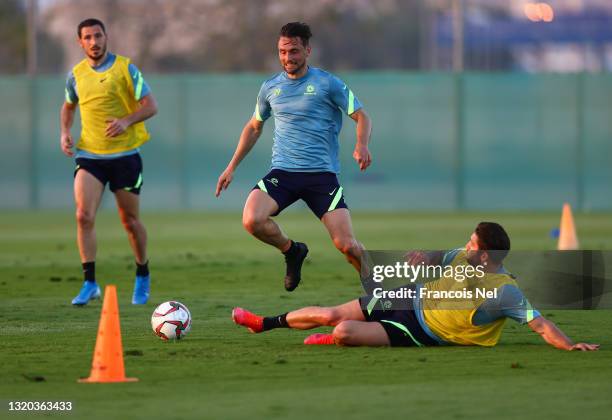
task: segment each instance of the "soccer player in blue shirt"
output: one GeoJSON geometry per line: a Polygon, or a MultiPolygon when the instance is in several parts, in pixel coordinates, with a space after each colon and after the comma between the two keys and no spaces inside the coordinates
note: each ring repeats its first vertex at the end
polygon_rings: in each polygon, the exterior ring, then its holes
{"type": "Polygon", "coordinates": [[[260,240],[277,248],[285,255],[286,264],[285,289],[292,292],[301,280],[301,266],[308,252],[306,244],[292,241],[271,218],[299,199],[303,200],[327,228],[336,247],[359,272],[363,246],[355,239],[348,209],[337,176],[339,172],[338,137],[342,124],[343,112],[357,123],[356,132],[357,139],[353,156],[363,172],[372,162],[368,147],[371,131],[371,121],[354,93],[335,75],[306,64],[312,49],[308,43],[312,35],[309,26],[303,23],[291,22],[282,27],[278,42],[279,59],[284,71],[263,82],[258,96],[254,114],[243,129],[235,152],[227,167],[219,177],[216,189],[217,196],[232,183],[234,171],[254,145],[261,134],[265,121],[273,114],[275,123],[271,171],[260,180],[251,192],[244,207],[243,224],[246,230],[260,240]]]}

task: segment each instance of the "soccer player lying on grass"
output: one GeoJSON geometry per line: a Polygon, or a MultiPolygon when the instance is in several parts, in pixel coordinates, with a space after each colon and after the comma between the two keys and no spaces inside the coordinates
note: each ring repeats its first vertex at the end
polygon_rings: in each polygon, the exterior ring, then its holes
{"type": "Polygon", "coordinates": [[[455,268],[465,266],[479,267],[481,275],[467,276],[463,280],[456,278],[458,273],[466,270],[453,270],[454,276],[443,276],[437,280],[422,284],[415,283],[406,287],[414,291],[414,298],[399,299],[402,309],[389,309],[390,300],[380,299],[371,294],[335,307],[307,307],[274,317],[261,317],[241,308],[235,308],[232,313],[234,322],[247,328],[252,332],[257,333],[277,328],[310,329],[322,326],[334,326],[332,334],[314,334],[305,339],[304,344],[332,344],[352,346],[417,346],[466,345],[493,346],[499,341],[506,318],[510,318],[521,323],[526,323],[549,344],[559,349],[589,351],[599,349],[599,344],[574,343],[552,322],[546,319],[531,306],[518,287],[513,276],[504,269],[502,263],[510,248],[510,240],[503,228],[497,223],[482,222],[475,229],[464,249],[435,254],[413,253],[408,261],[412,264],[438,265],[455,268]],[[473,290],[477,287],[490,292],[495,290],[496,297],[475,297],[453,302],[449,299],[420,296],[420,291],[425,288],[429,292],[473,290]]]}

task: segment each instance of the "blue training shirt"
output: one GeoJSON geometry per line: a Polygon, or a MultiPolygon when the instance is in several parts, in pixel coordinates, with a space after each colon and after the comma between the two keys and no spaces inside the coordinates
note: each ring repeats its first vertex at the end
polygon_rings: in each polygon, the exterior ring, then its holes
{"type": "MultiPolygon", "coordinates": [[[[143,98],[151,93],[149,85],[147,84],[138,68],[132,62],[128,66],[128,70],[130,74],[133,85],[136,86],[142,78],[142,89],[139,96],[135,97],[135,100],[139,101],[143,98]]],[[[139,153],[139,148],[112,154],[101,155],[77,149],[75,154],[75,158],[106,159],[112,159],[139,153]]],[[[70,70],[67,77],[65,89],[65,101],[71,104],[78,104],[78,89],[74,75],[70,70]]],[[[97,72],[103,72],[109,69],[115,63],[116,55],[109,52],[106,59],[99,65],[91,68],[97,72]]]]}
{"type": "Polygon", "coordinates": [[[279,73],[262,84],[257,100],[254,117],[263,122],[273,115],[275,124],[273,139],[272,160],[271,168],[295,172],[327,172],[340,173],[338,136],[342,126],[343,113],[350,115],[363,107],[358,99],[342,80],[336,76],[319,68],[309,67],[307,73],[299,79],[290,79],[285,72],[279,73]]]}

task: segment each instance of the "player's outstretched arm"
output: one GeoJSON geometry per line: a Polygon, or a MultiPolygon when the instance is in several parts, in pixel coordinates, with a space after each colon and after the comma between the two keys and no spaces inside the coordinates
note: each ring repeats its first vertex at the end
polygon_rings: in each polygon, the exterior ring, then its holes
{"type": "Polygon", "coordinates": [[[60,125],[61,129],[60,136],[60,144],[62,152],[67,156],[71,157],[73,154],[72,147],[73,149],[74,143],[70,131],[73,124],[74,116],[76,109],[77,105],[72,103],[64,102],[60,114],[60,125]]]}
{"type": "Polygon", "coordinates": [[[362,108],[349,115],[357,123],[356,134],[357,139],[354,152],[353,153],[353,157],[358,164],[361,171],[363,171],[372,163],[372,158],[368,148],[372,129],[372,124],[370,118],[363,108],[362,108]]]}
{"type": "Polygon", "coordinates": [[[134,112],[122,118],[106,120],[107,126],[105,134],[110,137],[114,137],[123,133],[129,126],[146,120],[157,114],[158,110],[157,103],[153,95],[150,93],[145,96],[139,101],[140,107],[134,112]]]}
{"type": "Polygon", "coordinates": [[[227,189],[233,179],[233,173],[243,159],[250,151],[262,133],[264,122],[253,117],[245,125],[240,136],[238,144],[234,154],[231,160],[226,168],[220,176],[217,183],[215,194],[217,197],[220,195],[221,191],[227,189]]]}
{"type": "Polygon", "coordinates": [[[599,349],[599,344],[579,343],[574,344],[553,322],[546,319],[542,316],[539,316],[528,323],[529,327],[535,332],[541,335],[546,342],[556,348],[570,351],[574,350],[587,351],[594,351],[599,349]]]}

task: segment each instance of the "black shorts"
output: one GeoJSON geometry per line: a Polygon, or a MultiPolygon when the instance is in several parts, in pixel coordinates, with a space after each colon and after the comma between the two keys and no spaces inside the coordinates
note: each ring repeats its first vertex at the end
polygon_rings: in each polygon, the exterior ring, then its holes
{"type": "Polygon", "coordinates": [[[320,219],[327,212],[340,208],[348,208],[344,199],[343,189],[339,183],[336,174],[329,172],[291,172],[278,169],[273,169],[257,183],[253,189],[259,189],[265,192],[277,202],[279,208],[277,212],[272,215],[275,216],[299,199],[303,200],[314,214],[320,219]]]}
{"type": "Polygon", "coordinates": [[[122,189],[138,195],[142,186],[143,179],[142,174],[143,166],[140,154],[136,153],[131,155],[109,159],[76,158],[76,167],[74,173],[74,177],[78,171],[82,169],[87,171],[100,181],[104,186],[109,182],[109,187],[112,192],[122,189]]]}
{"type": "Polygon", "coordinates": [[[387,299],[378,299],[371,295],[366,295],[358,299],[364,316],[367,322],[379,322],[382,326],[389,337],[390,345],[394,347],[437,346],[440,344],[427,334],[420,325],[411,301],[410,302],[394,303],[387,299]],[[404,309],[393,309],[392,306],[398,306],[404,309]]]}

